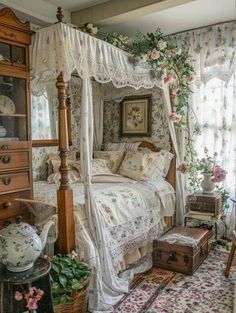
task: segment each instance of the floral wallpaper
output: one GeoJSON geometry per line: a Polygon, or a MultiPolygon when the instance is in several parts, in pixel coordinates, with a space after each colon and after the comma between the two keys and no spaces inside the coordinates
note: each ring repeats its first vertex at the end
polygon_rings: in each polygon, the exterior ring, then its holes
{"type": "MultiPolygon", "coordinates": [[[[117,89],[110,83],[108,84],[102,84],[101,90],[104,100],[104,142],[133,141],[137,141],[146,139],[155,143],[159,147],[167,149],[170,149],[168,125],[165,117],[164,106],[162,95],[162,91],[158,88],[154,88],[149,90],[141,89],[137,91],[129,87],[125,88],[117,89]],[[152,136],[147,138],[143,137],[119,138],[119,103],[124,96],[151,94],[152,94],[153,107],[152,108],[152,136]]],[[[69,93],[71,96],[71,105],[72,143],[71,150],[79,151],[80,133],[80,114],[81,92],[81,80],[77,77],[73,77],[69,85],[69,93]]],[[[32,159],[33,165],[33,177],[34,181],[39,180],[45,180],[47,177],[47,157],[49,153],[57,153],[59,147],[38,147],[33,149],[33,155],[32,159]]],[[[100,93],[98,92],[99,84],[94,81],[93,84],[93,93],[94,101],[99,101],[100,93]]]]}
{"type": "Polygon", "coordinates": [[[122,141],[129,142],[133,141],[146,140],[151,141],[161,148],[169,150],[170,146],[169,131],[164,108],[164,102],[161,90],[157,87],[150,89],[145,89],[135,90],[129,87],[117,89],[111,84],[105,84],[102,86],[104,101],[105,102],[104,109],[104,142],[115,142],[122,141]],[[152,132],[151,137],[125,137],[119,138],[119,132],[120,123],[119,108],[120,102],[125,96],[138,95],[146,95],[148,94],[152,94],[152,132]]]}

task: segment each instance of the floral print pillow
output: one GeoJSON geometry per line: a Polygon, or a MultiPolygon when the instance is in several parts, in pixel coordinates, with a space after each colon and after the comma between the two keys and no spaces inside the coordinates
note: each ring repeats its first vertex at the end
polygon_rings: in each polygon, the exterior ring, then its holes
{"type": "MultiPolygon", "coordinates": [[[[52,160],[50,161],[52,166],[53,173],[55,173],[59,171],[59,167],[61,166],[61,160],[54,159],[50,159],[52,160]]],[[[72,165],[74,161],[72,160],[67,160],[67,164],[69,168],[70,171],[71,169],[72,171],[73,167],[72,165]]]]}
{"type": "Polygon", "coordinates": [[[117,173],[118,170],[124,157],[125,150],[120,150],[118,151],[94,151],[94,158],[97,159],[103,159],[107,161],[108,166],[112,173],[117,173]]]}
{"type": "MultiPolygon", "coordinates": [[[[108,160],[100,159],[92,159],[92,176],[101,175],[107,175],[112,174],[112,173],[108,166],[107,161],[108,160]]],[[[82,178],[82,176],[80,162],[81,161],[73,161],[69,164],[73,167],[78,170],[82,178]]]]}
{"type": "Polygon", "coordinates": [[[156,160],[156,153],[149,153],[133,152],[127,151],[124,159],[120,167],[119,172],[122,175],[138,181],[143,180],[148,180],[150,177],[150,172],[153,167],[156,160]]]}

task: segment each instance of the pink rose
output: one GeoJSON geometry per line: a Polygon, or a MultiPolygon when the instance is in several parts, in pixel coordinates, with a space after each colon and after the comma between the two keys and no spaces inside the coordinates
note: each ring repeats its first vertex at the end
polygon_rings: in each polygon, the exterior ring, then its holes
{"type": "Polygon", "coordinates": [[[73,259],[77,258],[78,256],[78,255],[75,250],[72,250],[71,253],[73,259]]]}
{"type": "Polygon", "coordinates": [[[183,163],[179,165],[177,169],[177,171],[178,171],[183,174],[186,174],[188,172],[189,168],[189,166],[187,164],[183,163]]]}
{"type": "Polygon", "coordinates": [[[172,112],[169,116],[170,120],[171,120],[175,123],[179,123],[181,121],[182,117],[181,115],[176,113],[177,112],[172,112]]]}
{"type": "Polygon", "coordinates": [[[178,87],[174,86],[170,89],[170,94],[172,95],[176,95],[178,90],[178,87]]]}
{"type": "Polygon", "coordinates": [[[16,301],[21,301],[23,298],[23,294],[21,292],[17,291],[16,290],[14,297],[16,301]]]}
{"type": "Polygon", "coordinates": [[[175,79],[174,79],[173,75],[169,74],[168,73],[166,77],[164,77],[164,83],[168,84],[167,83],[169,84],[173,82],[174,82],[175,79]]]}
{"type": "Polygon", "coordinates": [[[29,298],[26,306],[29,310],[36,310],[38,308],[37,301],[37,300],[33,298],[29,298]]]}
{"type": "Polygon", "coordinates": [[[214,175],[211,180],[213,181],[211,182],[218,183],[219,183],[225,180],[227,172],[218,165],[216,165],[213,169],[213,175],[214,175]]]}
{"type": "Polygon", "coordinates": [[[158,50],[154,49],[150,52],[149,56],[151,59],[156,60],[160,58],[161,54],[158,50]]]}

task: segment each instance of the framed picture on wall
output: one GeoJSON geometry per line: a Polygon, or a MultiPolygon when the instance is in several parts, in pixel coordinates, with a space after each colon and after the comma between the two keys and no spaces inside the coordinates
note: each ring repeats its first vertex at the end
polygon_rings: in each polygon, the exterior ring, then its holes
{"type": "Polygon", "coordinates": [[[120,136],[151,136],[151,125],[152,103],[152,95],[144,95],[140,96],[133,96],[125,97],[122,101],[120,105],[120,136]]]}

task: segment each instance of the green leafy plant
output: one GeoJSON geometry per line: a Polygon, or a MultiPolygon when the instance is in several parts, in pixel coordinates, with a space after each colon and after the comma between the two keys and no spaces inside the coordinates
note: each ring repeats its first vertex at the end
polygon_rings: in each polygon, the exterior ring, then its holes
{"type": "Polygon", "coordinates": [[[51,267],[50,274],[52,282],[52,288],[53,302],[55,305],[64,303],[68,302],[71,298],[73,296],[79,291],[83,289],[88,283],[89,278],[91,273],[88,265],[78,260],[77,255],[73,250],[71,253],[63,255],[64,254],[58,254],[54,256],[50,259],[51,263],[51,267]]]}

